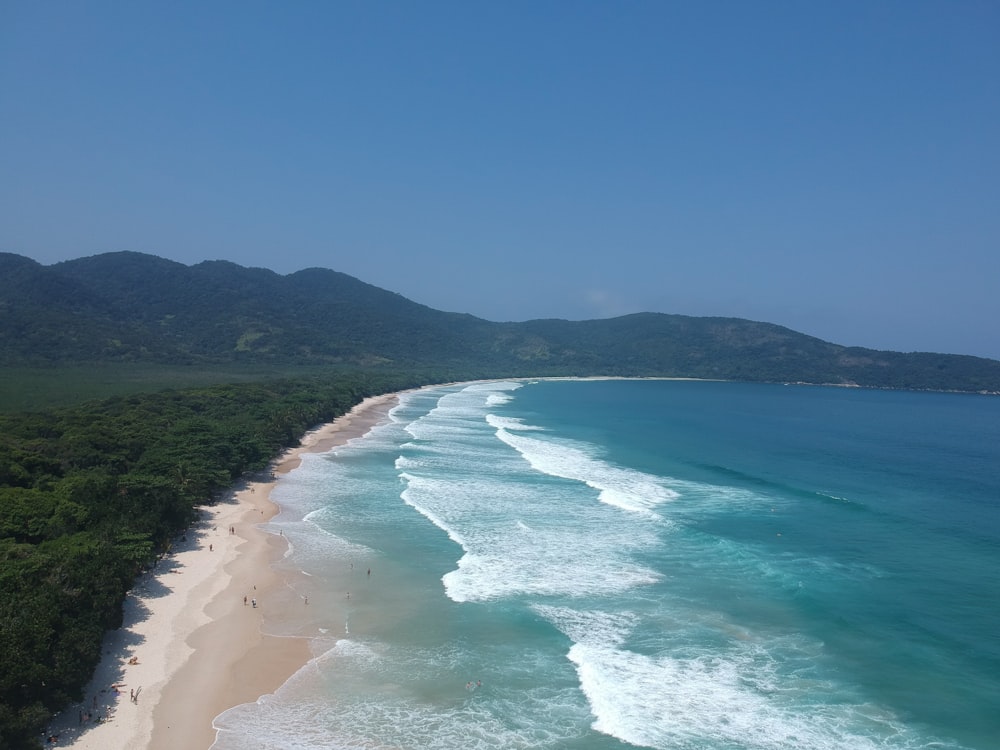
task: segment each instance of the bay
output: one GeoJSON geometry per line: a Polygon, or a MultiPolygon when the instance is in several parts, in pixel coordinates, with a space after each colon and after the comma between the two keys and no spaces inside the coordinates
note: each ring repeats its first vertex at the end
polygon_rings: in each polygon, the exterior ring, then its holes
{"type": "Polygon", "coordinates": [[[267,527],[289,539],[290,551],[280,565],[290,585],[265,622],[270,633],[310,638],[315,658],[274,695],[218,716],[218,748],[695,748],[713,750],[800,748],[993,748],[1000,733],[1000,614],[1000,400],[986,396],[692,381],[550,380],[458,384],[404,394],[389,423],[329,454],[309,457],[274,490],[282,511],[267,527]]]}

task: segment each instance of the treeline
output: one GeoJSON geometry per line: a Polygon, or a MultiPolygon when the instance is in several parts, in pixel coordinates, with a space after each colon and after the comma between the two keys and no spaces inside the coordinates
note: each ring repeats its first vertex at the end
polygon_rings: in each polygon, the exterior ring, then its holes
{"type": "Polygon", "coordinates": [[[338,374],[335,379],[300,379],[217,386],[114,398],[70,408],[29,414],[0,415],[0,748],[39,748],[39,735],[52,715],[80,698],[97,664],[104,632],[121,626],[123,599],[137,577],[196,518],[196,508],[217,498],[243,474],[261,469],[314,425],[331,421],[368,396],[419,385],[411,375],[338,374]]]}

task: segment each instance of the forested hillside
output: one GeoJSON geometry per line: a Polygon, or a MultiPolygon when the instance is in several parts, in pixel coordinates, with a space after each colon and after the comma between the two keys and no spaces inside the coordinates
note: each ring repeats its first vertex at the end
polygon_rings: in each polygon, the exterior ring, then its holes
{"type": "Polygon", "coordinates": [[[756,381],[830,383],[894,388],[1000,392],[1000,361],[950,354],[882,352],[826,342],[773,324],[730,318],[695,317],[648,313],[591,321],[539,320],[520,323],[494,323],[465,314],[437,311],[330,269],[309,269],[288,275],[217,261],[188,266],[148,255],[124,252],[99,255],[47,266],[16,255],[0,254],[0,366],[46,367],[85,363],[156,363],[172,365],[321,366],[429,369],[470,373],[481,376],[592,375],[696,377],[756,381]]]}

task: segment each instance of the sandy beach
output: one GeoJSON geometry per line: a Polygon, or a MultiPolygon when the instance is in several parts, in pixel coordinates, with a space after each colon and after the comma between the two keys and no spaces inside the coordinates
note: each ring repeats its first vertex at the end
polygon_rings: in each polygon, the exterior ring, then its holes
{"type": "Polygon", "coordinates": [[[286,540],[258,528],[278,512],[269,494],[279,476],[298,467],[303,453],[322,453],[361,435],[383,420],[396,401],[395,393],[366,399],[348,414],[304,436],[299,446],[285,453],[256,481],[243,482],[217,503],[201,508],[200,518],[150,572],[139,578],[126,600],[122,627],[105,635],[102,658],[83,700],[55,718],[46,735],[57,739],[55,745],[83,750],[165,750],[210,748],[216,738],[212,720],[228,708],[270,694],[311,658],[306,639],[269,637],[260,632],[260,621],[267,609],[269,592],[282,583],[270,565],[284,553],[286,540]]]}

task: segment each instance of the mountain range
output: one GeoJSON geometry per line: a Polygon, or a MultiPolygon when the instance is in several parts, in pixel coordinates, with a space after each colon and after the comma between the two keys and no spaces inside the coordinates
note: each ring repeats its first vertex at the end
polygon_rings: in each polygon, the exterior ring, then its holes
{"type": "Polygon", "coordinates": [[[572,376],[688,377],[771,382],[795,382],[971,392],[1000,392],[1000,361],[964,355],[886,352],[831,343],[774,324],[731,318],[646,313],[583,321],[549,319],[520,322],[492,322],[466,314],[438,311],[331,269],[311,268],[287,275],[222,261],[207,261],[191,266],[142,253],[116,251],[45,266],[20,255],[0,252],[0,366],[54,367],[85,363],[235,364],[289,366],[315,365],[348,367],[432,370],[461,377],[572,376]]]}

